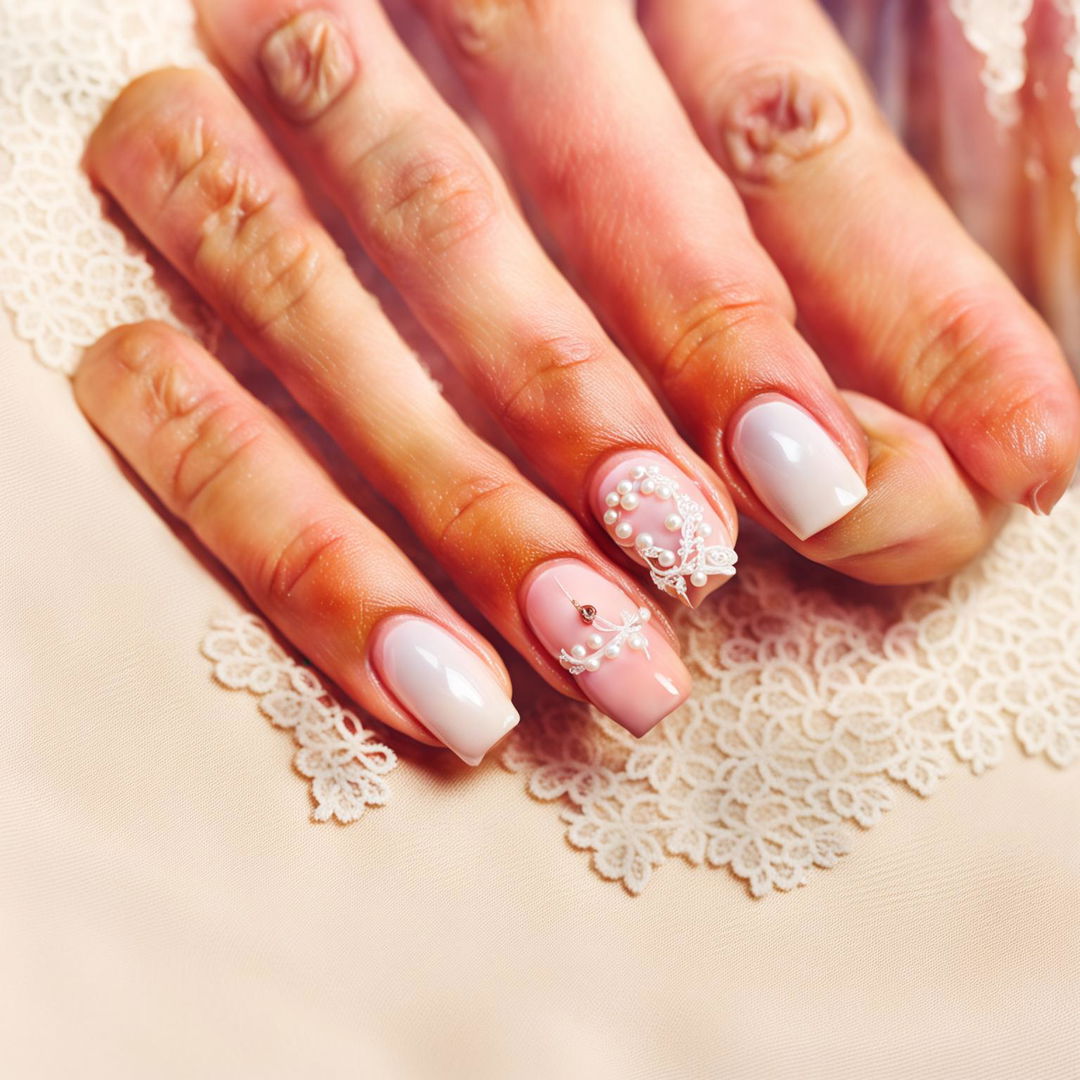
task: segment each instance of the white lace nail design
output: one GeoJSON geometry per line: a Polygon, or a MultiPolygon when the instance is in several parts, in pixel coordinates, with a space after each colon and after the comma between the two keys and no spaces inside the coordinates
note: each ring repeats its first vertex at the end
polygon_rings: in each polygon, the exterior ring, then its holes
{"type": "Polygon", "coordinates": [[[584,642],[575,644],[568,650],[564,648],[560,650],[559,659],[561,665],[572,675],[597,671],[603,661],[617,659],[620,655],[624,646],[632,650],[641,652],[650,659],[648,639],[644,632],[644,625],[652,616],[648,608],[642,607],[635,612],[620,612],[621,623],[614,623],[599,615],[594,605],[582,604],[575,600],[562,584],[558,582],[560,588],[577,611],[583,623],[591,629],[584,642]]]}
{"type": "Polygon", "coordinates": [[[713,527],[704,519],[703,508],[696,500],[681,490],[678,482],[665,476],[658,467],[637,465],[603,498],[607,507],[602,520],[622,546],[634,546],[649,567],[651,580],[662,591],[688,602],[688,585],[704,587],[713,575],[734,576],[737,555],[733,548],[723,544],[708,544],[713,527]],[[664,530],[675,535],[665,544],[666,537],[658,538],[645,531],[635,533],[633,524],[624,516],[638,509],[644,497],[673,502],[673,511],[664,520],[664,530]]]}

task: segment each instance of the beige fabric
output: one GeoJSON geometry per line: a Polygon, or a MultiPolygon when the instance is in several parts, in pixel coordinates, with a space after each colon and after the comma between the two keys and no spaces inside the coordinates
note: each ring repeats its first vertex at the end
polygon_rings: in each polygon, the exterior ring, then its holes
{"type": "Polygon", "coordinates": [[[392,774],[393,801],[350,827],[311,824],[304,781],[289,771],[290,741],[257,714],[253,698],[214,686],[196,646],[210,619],[235,603],[123,476],[75,411],[65,379],[40,367],[4,329],[0,357],[0,484],[4,603],[0,623],[7,743],[0,764],[0,1012],[6,1074],[15,1077],[591,1077],[1073,1077],[1080,1073],[1080,837],[1080,785],[1075,774],[1017,754],[980,779],[956,770],[931,800],[901,792],[897,805],[835,869],[817,874],[810,887],[753,901],[729,874],[667,863],[637,899],[586,871],[586,857],[565,845],[553,810],[524,796],[520,778],[489,765],[476,773],[410,757],[392,774]]]}

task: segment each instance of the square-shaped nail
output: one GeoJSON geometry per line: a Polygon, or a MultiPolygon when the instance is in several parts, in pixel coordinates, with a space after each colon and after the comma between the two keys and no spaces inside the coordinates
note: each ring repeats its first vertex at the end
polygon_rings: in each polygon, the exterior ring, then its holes
{"type": "Polygon", "coordinates": [[[866,485],[832,437],[807,411],[792,401],[779,395],[764,395],[748,407],[739,418],[732,433],[730,449],[736,463],[763,504],[802,541],[842,519],[868,495],[866,485]]]}
{"type": "Polygon", "coordinates": [[[638,737],[644,734],[687,699],[691,686],[690,674],[661,632],[649,626],[651,611],[639,605],[618,586],[580,560],[564,559],[542,564],[527,580],[522,598],[525,619],[539,640],[575,679],[583,692],[597,707],[638,737]]]}
{"type": "Polygon", "coordinates": [[[372,644],[372,664],[378,676],[402,706],[467,764],[478,765],[487,751],[517,724],[520,716],[488,665],[453,634],[429,619],[408,614],[387,618],[376,627],[372,644]]]}
{"type": "Polygon", "coordinates": [[[629,451],[615,456],[598,470],[591,484],[590,499],[592,510],[610,535],[635,561],[649,569],[651,581],[658,589],[692,606],[735,573],[736,556],[728,530],[697,484],[665,457],[652,451],[629,451]]]}

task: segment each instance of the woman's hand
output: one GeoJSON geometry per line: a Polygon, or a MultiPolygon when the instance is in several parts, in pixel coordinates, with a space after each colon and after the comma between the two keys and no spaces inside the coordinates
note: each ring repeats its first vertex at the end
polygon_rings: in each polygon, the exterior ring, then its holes
{"type": "MultiPolygon", "coordinates": [[[[985,546],[1009,500],[1047,509],[1066,486],[1080,443],[1076,390],[1048,331],[960,229],[882,127],[852,65],[811,0],[644,4],[647,29],[702,137],[699,141],[623,0],[426,0],[422,5],[508,148],[521,177],[598,311],[654,378],[705,461],[683,442],[648,388],[544,254],[490,160],[398,41],[376,0],[327,0],[299,11],[285,0],[204,0],[200,15],[224,66],[279,126],[289,151],[318,174],[370,253],[578,521],[531,485],[453,413],[352,275],[263,133],[226,88],[208,75],[166,70],[137,81],[123,93],[92,140],[89,167],[139,226],[328,429],[376,488],[396,505],[493,625],[555,685],[584,694],[639,734],[686,696],[688,681],[660,613],[644,628],[645,595],[596,548],[579,521],[643,567],[660,590],[693,603],[730,575],[738,505],[810,557],[871,581],[914,582],[948,573],[985,546]],[[831,370],[877,398],[839,391],[796,328],[790,289],[831,370]]],[[[439,707],[395,683],[382,641],[395,614],[407,611],[494,658],[251,400],[196,347],[157,328],[110,337],[90,354],[76,384],[90,417],[226,562],[288,636],[372,712],[405,731],[436,730],[439,707]],[[192,459],[213,480],[188,500],[182,475],[192,459]],[[259,514],[229,512],[250,485],[267,493],[259,514]],[[369,542],[394,568],[365,565],[369,542]],[[166,392],[175,379],[192,391],[186,399],[166,392]],[[260,433],[248,450],[247,415],[260,433]],[[278,468],[305,482],[274,480],[278,468]]],[[[471,712],[490,746],[510,716],[502,699],[482,724],[471,712]]]]}

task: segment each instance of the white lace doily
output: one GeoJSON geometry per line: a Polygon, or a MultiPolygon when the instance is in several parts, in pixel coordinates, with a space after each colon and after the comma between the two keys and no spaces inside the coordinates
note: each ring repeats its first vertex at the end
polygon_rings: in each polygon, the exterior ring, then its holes
{"type": "MultiPolygon", "coordinates": [[[[813,867],[828,867],[847,851],[858,828],[875,824],[901,785],[928,796],[958,760],[977,773],[998,763],[1007,739],[1061,767],[1080,758],[1080,499],[1071,495],[1046,522],[1018,512],[991,553],[947,584],[906,590],[868,590],[800,562],[787,552],[752,555],[744,539],[740,575],[701,611],[676,617],[697,688],[694,699],[642,742],[572,702],[548,700],[526,714],[502,756],[537,798],[560,801],[570,843],[591,852],[594,869],[637,894],[667,858],[732,870],[756,896],[805,883],[813,867]]],[[[185,0],[161,0],[150,9],[132,0],[0,0],[0,300],[42,364],[69,372],[81,350],[112,325],[147,317],[165,318],[208,338],[214,324],[182,289],[173,304],[142,250],[106,219],[79,166],[85,139],[106,104],[132,76],[160,64],[201,62],[185,0]]],[[[262,712],[297,741],[296,767],[311,780],[316,820],[352,821],[388,798],[384,776],[395,766],[395,755],[331,698],[313,673],[290,659],[256,618],[242,613],[212,625],[202,647],[221,685],[255,694],[262,712]]],[[[985,30],[986,51],[1000,68],[1014,39],[985,30]]],[[[967,20],[989,5],[955,2],[967,20]]],[[[987,85],[1008,92],[1008,78],[997,72],[987,85]]],[[[1006,0],[1004,14],[1021,12],[1024,3],[1006,0]]],[[[965,23],[969,38],[981,48],[977,30],[965,23]]]]}

